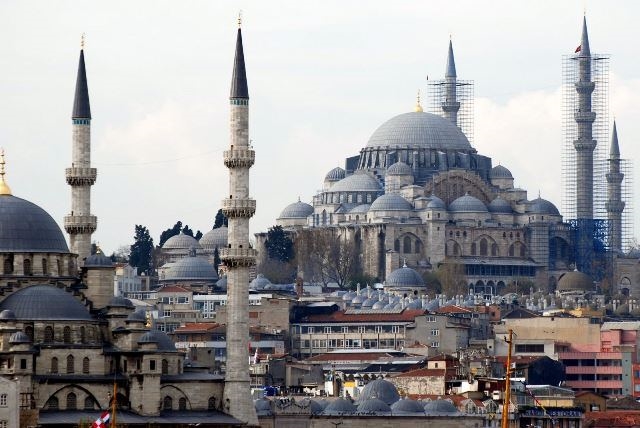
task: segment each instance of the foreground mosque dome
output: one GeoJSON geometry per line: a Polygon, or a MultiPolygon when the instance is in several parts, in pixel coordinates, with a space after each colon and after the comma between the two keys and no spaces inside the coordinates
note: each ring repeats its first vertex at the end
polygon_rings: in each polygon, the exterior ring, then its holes
{"type": "Polygon", "coordinates": [[[423,112],[409,112],[393,117],[381,125],[373,134],[367,143],[367,147],[382,147],[387,148],[402,147],[447,150],[460,150],[469,151],[473,149],[467,138],[451,121],[434,114],[423,112]]]}
{"type": "Polygon", "coordinates": [[[223,248],[227,247],[228,243],[228,226],[222,226],[211,230],[202,236],[199,243],[203,249],[212,251],[216,248],[223,248]]]}
{"type": "Polygon", "coordinates": [[[90,313],[86,307],[71,294],[58,287],[50,285],[35,285],[17,291],[5,298],[0,304],[0,311],[7,310],[11,310],[19,320],[63,320],[67,321],[72,320],[92,320],[90,313]]]}

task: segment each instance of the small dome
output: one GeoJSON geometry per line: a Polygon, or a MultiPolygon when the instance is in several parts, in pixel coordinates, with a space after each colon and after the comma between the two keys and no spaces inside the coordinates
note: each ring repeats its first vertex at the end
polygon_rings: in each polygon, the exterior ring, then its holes
{"type": "Polygon", "coordinates": [[[475,197],[470,195],[468,193],[456,199],[449,205],[449,210],[453,212],[488,212],[488,210],[484,203],[475,197]]]}
{"type": "Polygon", "coordinates": [[[502,178],[513,179],[512,172],[511,174],[510,170],[505,167],[501,165],[496,165],[498,166],[493,167],[490,172],[490,178],[493,179],[495,178],[498,179],[502,178]]]}
{"type": "Polygon", "coordinates": [[[368,307],[373,307],[374,304],[378,302],[377,298],[373,297],[372,298],[366,299],[362,304],[362,306],[363,308],[368,307]]]}
{"type": "Polygon", "coordinates": [[[568,272],[561,276],[558,281],[557,286],[557,291],[594,291],[594,284],[593,280],[589,276],[584,273],[577,271],[571,271],[573,272],[568,272]]]}
{"type": "Polygon", "coordinates": [[[424,287],[426,286],[424,280],[420,274],[413,269],[406,266],[395,270],[387,277],[386,281],[386,285],[389,287],[407,288],[424,287]]]}
{"type": "Polygon", "coordinates": [[[446,206],[443,200],[433,194],[429,197],[430,201],[427,205],[427,208],[432,209],[446,209],[446,206]]]}
{"type": "Polygon", "coordinates": [[[399,195],[395,194],[388,193],[378,197],[375,201],[371,204],[370,211],[408,211],[413,209],[413,207],[406,199],[399,195]]]}
{"type": "Polygon", "coordinates": [[[256,412],[257,416],[271,416],[273,413],[271,406],[271,401],[268,399],[264,398],[260,398],[260,399],[255,400],[254,405],[256,412]]]}
{"type": "Polygon", "coordinates": [[[306,218],[313,213],[313,207],[306,203],[299,201],[291,204],[284,208],[279,217],[280,219],[299,218],[306,218]]]}
{"type": "Polygon", "coordinates": [[[69,292],[52,285],[34,285],[15,291],[4,299],[0,304],[0,311],[7,309],[13,311],[17,320],[61,320],[70,321],[77,320],[86,321],[93,320],[87,308],[69,292]]]}
{"type": "Polygon", "coordinates": [[[452,416],[461,414],[458,410],[450,401],[446,400],[433,400],[424,405],[424,410],[427,416],[452,416]]]}
{"type": "Polygon", "coordinates": [[[559,211],[555,205],[549,201],[539,197],[532,201],[529,208],[529,212],[535,214],[560,215],[559,211]]]}
{"type": "Polygon", "coordinates": [[[378,192],[382,190],[380,184],[376,178],[370,174],[362,171],[353,174],[335,183],[329,191],[332,192],[378,192]]]}
{"type": "MultiPolygon", "coordinates": [[[[385,305],[385,303],[381,301],[376,301],[371,308],[374,310],[379,310],[384,309],[385,305]]],[[[363,306],[367,306],[365,305],[363,304],[363,306]]]]}
{"type": "Polygon", "coordinates": [[[327,173],[325,177],[325,180],[332,181],[337,181],[341,180],[346,177],[345,176],[345,170],[339,167],[336,167],[327,173]]]}
{"type": "Polygon", "coordinates": [[[225,275],[223,275],[215,284],[217,288],[226,290],[227,288],[227,276],[225,275]]]}
{"type": "Polygon", "coordinates": [[[113,296],[109,301],[107,306],[112,307],[117,307],[134,308],[134,306],[132,302],[128,299],[120,296],[113,296]]]}
{"type": "Polygon", "coordinates": [[[387,414],[391,412],[391,408],[388,404],[381,400],[377,398],[372,398],[359,402],[357,409],[357,413],[374,414],[387,414]]]}
{"type": "Polygon", "coordinates": [[[17,331],[19,332],[15,332],[10,336],[9,341],[10,344],[23,344],[30,343],[32,342],[29,336],[25,333],[21,331],[17,331]]]}
{"type": "Polygon", "coordinates": [[[199,242],[202,248],[204,249],[213,251],[216,248],[222,248],[227,247],[228,243],[228,226],[222,226],[218,228],[213,229],[202,236],[199,242]]]}
{"type": "Polygon", "coordinates": [[[413,175],[413,172],[410,166],[403,162],[396,162],[387,168],[386,175],[393,175],[397,176],[402,175],[413,175]]]}
{"type": "Polygon", "coordinates": [[[193,237],[180,232],[180,234],[173,236],[165,241],[164,245],[161,247],[164,249],[183,249],[187,250],[193,247],[197,249],[202,249],[202,248],[198,241],[193,237]]]}
{"type": "Polygon", "coordinates": [[[12,321],[16,320],[16,316],[14,312],[13,311],[9,309],[5,309],[0,312],[0,321],[12,321]]]}
{"type": "Polygon", "coordinates": [[[420,414],[424,415],[424,408],[422,404],[417,401],[409,399],[400,399],[394,403],[391,407],[393,414],[403,415],[416,414],[420,414]]]}
{"type": "Polygon", "coordinates": [[[462,150],[467,151],[473,149],[465,135],[450,121],[434,114],[423,112],[409,112],[393,117],[381,125],[373,134],[367,143],[367,147],[380,147],[386,150],[401,147],[448,150],[462,150]]]}
{"type": "Polygon", "coordinates": [[[113,267],[113,263],[111,259],[103,254],[103,252],[98,248],[96,254],[92,254],[85,259],[84,266],[88,268],[94,268],[92,267],[100,268],[113,267]]]}
{"type": "Polygon", "coordinates": [[[351,301],[352,304],[361,304],[367,299],[365,295],[356,295],[351,301]]]}
{"type": "Polygon", "coordinates": [[[260,290],[272,284],[269,279],[268,279],[262,274],[258,274],[255,279],[250,282],[249,287],[251,289],[260,290]]]}
{"type": "Polygon", "coordinates": [[[509,202],[499,196],[498,196],[489,203],[488,208],[489,212],[494,213],[502,213],[509,214],[513,212],[513,211],[509,202]]]}
{"type": "Polygon", "coordinates": [[[362,204],[356,206],[349,211],[350,214],[366,214],[369,210],[371,206],[370,204],[362,204]]]}
{"type": "Polygon", "coordinates": [[[137,310],[133,312],[127,317],[127,321],[140,322],[146,322],[146,311],[144,310],[137,310]]]}
{"type": "Polygon", "coordinates": [[[202,257],[189,256],[180,259],[171,265],[170,267],[165,273],[164,281],[197,281],[212,282],[217,280],[218,276],[212,264],[202,257]]]}
{"type": "Polygon", "coordinates": [[[158,350],[165,351],[176,351],[175,345],[166,333],[162,332],[158,330],[151,330],[146,333],[138,340],[138,344],[151,343],[157,343],[158,350]]]}
{"type": "Polygon", "coordinates": [[[349,401],[343,398],[337,398],[337,399],[329,403],[325,409],[324,408],[323,414],[328,415],[334,415],[351,414],[356,411],[356,406],[349,401]]]}
{"type": "Polygon", "coordinates": [[[400,399],[398,392],[394,384],[383,379],[376,379],[365,385],[357,401],[361,403],[367,400],[374,398],[381,400],[388,405],[391,405],[400,399]]]}

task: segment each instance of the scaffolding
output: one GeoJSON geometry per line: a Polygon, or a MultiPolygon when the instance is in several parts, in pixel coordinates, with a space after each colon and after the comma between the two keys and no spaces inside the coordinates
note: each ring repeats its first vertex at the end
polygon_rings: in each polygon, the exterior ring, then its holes
{"type": "Polygon", "coordinates": [[[621,187],[621,198],[625,205],[622,214],[621,234],[622,236],[622,250],[625,252],[629,251],[633,243],[634,237],[634,213],[633,198],[634,192],[633,161],[629,159],[621,159],[620,168],[621,171],[624,175],[621,187]]]}
{"type": "MultiPolygon", "coordinates": [[[[470,143],[473,144],[474,128],[474,82],[470,80],[456,80],[456,102],[460,102],[460,108],[457,114],[457,126],[465,135],[470,143]]],[[[446,96],[447,81],[443,79],[441,80],[429,80],[427,83],[427,112],[445,117],[442,106],[447,101],[446,96]]]]}
{"type": "Polygon", "coordinates": [[[613,261],[613,252],[608,250],[609,236],[611,232],[608,220],[594,219],[573,219],[567,221],[571,229],[574,245],[574,250],[575,268],[579,271],[588,275],[595,281],[599,282],[608,279],[612,279],[613,261]]]}
{"type": "MultiPolygon", "coordinates": [[[[609,123],[609,71],[610,55],[592,54],[591,59],[591,78],[595,84],[595,88],[592,94],[591,109],[596,115],[592,130],[593,139],[597,142],[593,155],[593,219],[607,219],[606,205],[607,199],[607,187],[606,174],[608,170],[608,153],[610,144],[609,123]]],[[[579,78],[579,55],[563,55],[562,66],[562,103],[563,141],[561,153],[561,204],[563,215],[567,218],[577,218],[576,199],[582,183],[576,183],[576,153],[573,143],[578,137],[578,128],[574,115],[578,109],[578,96],[575,85],[579,78]]]]}

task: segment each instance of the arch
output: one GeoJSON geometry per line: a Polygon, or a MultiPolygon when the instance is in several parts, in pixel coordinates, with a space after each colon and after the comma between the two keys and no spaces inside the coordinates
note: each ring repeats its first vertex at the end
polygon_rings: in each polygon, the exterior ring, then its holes
{"type": "Polygon", "coordinates": [[[187,394],[180,388],[174,385],[165,385],[160,388],[160,392],[166,389],[171,389],[175,390],[179,392],[180,396],[185,398],[187,402],[187,405],[189,409],[193,408],[189,398],[187,394]]]}
{"type": "Polygon", "coordinates": [[[67,394],[66,401],[66,409],[69,410],[76,410],[77,408],[77,397],[75,393],[71,392],[67,394]]]}
{"type": "Polygon", "coordinates": [[[403,239],[403,253],[407,254],[411,253],[411,239],[409,236],[405,236],[403,239]]]}
{"type": "MultiPolygon", "coordinates": [[[[87,396],[87,398],[90,398],[100,407],[99,401],[98,401],[93,393],[84,387],[76,384],[68,384],[61,387],[52,393],[45,403],[44,409],[47,409],[47,406],[50,401],[53,400],[58,403],[57,395],[66,389],[70,389],[71,391],[78,390],[84,392],[87,396]]],[[[86,403],[86,397],[85,400],[86,403]]]]}
{"type": "Polygon", "coordinates": [[[12,274],[13,272],[13,262],[14,264],[13,254],[10,254],[6,256],[5,255],[4,260],[3,273],[6,274],[12,274]]]}
{"type": "Polygon", "coordinates": [[[26,258],[23,261],[23,267],[24,275],[27,276],[31,276],[32,274],[32,263],[30,259],[26,258]]]}
{"type": "Polygon", "coordinates": [[[42,272],[44,276],[48,275],[48,262],[46,258],[42,258],[41,263],[42,261],[42,272]]]}
{"type": "Polygon", "coordinates": [[[51,396],[47,401],[45,404],[44,408],[50,410],[58,410],[59,408],[59,401],[57,397],[55,396],[51,396]]]}
{"type": "Polygon", "coordinates": [[[30,338],[33,343],[34,339],[34,328],[32,325],[29,325],[25,326],[25,334],[30,338]]]}
{"type": "Polygon", "coordinates": [[[94,400],[91,396],[87,396],[84,400],[84,409],[87,410],[91,410],[95,408],[95,404],[96,404],[94,400]]]}
{"type": "Polygon", "coordinates": [[[69,374],[73,374],[75,370],[75,361],[73,355],[68,355],[66,359],[66,372],[69,374]]]}
{"type": "Polygon", "coordinates": [[[81,343],[85,343],[86,341],[86,330],[85,326],[81,326],[80,329],[80,341],[81,343]]]}
{"type": "Polygon", "coordinates": [[[51,362],[50,372],[54,374],[57,374],[59,369],[58,366],[58,358],[56,357],[52,357],[51,362]]]}
{"type": "Polygon", "coordinates": [[[71,329],[69,326],[65,326],[63,329],[63,342],[67,344],[71,343],[71,329]]]}
{"type": "Polygon", "coordinates": [[[510,245],[508,252],[509,257],[517,257],[522,258],[526,257],[526,247],[522,242],[518,241],[517,241],[510,245]]]}
{"type": "Polygon", "coordinates": [[[483,238],[480,239],[479,247],[480,249],[480,256],[487,256],[488,254],[488,244],[487,239],[483,237],[483,238]]]}
{"type": "Polygon", "coordinates": [[[54,331],[52,326],[46,326],[44,330],[44,342],[46,343],[50,343],[54,341],[54,331]]]}
{"type": "Polygon", "coordinates": [[[178,410],[183,410],[181,411],[187,410],[187,401],[185,397],[181,397],[178,401],[178,410]]]}
{"type": "Polygon", "coordinates": [[[471,245],[471,250],[470,248],[471,254],[473,256],[477,255],[477,249],[476,244],[474,241],[471,245]]]}
{"type": "Polygon", "coordinates": [[[212,396],[208,398],[208,404],[207,406],[208,410],[215,410],[216,408],[216,398],[213,396],[212,396]]]}
{"type": "Polygon", "coordinates": [[[173,398],[167,395],[163,399],[163,410],[172,410],[173,404],[173,398]]]}
{"type": "Polygon", "coordinates": [[[85,374],[89,374],[90,372],[90,360],[88,357],[84,357],[83,359],[82,368],[82,373],[85,374]]]}
{"type": "Polygon", "coordinates": [[[494,257],[499,257],[499,248],[497,244],[498,243],[493,242],[491,245],[491,256],[494,257]]]}
{"type": "Polygon", "coordinates": [[[446,244],[446,255],[449,256],[461,256],[462,254],[461,248],[459,244],[456,241],[452,240],[448,240],[446,244]]]}
{"type": "Polygon", "coordinates": [[[433,178],[425,184],[425,195],[436,194],[448,205],[454,200],[466,194],[466,192],[479,199],[486,205],[487,205],[494,199],[495,195],[494,191],[486,184],[480,176],[470,171],[454,170],[441,172],[433,176],[433,178]]]}

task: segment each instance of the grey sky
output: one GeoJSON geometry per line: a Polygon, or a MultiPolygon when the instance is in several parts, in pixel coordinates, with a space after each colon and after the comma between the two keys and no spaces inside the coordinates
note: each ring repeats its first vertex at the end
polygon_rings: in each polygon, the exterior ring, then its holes
{"type": "MultiPolygon", "coordinates": [[[[132,242],[134,224],[147,225],[157,243],[160,232],[180,219],[195,230],[208,231],[228,187],[227,171],[222,162],[222,152],[228,145],[228,96],[238,10],[243,9],[243,30],[251,103],[251,135],[258,156],[252,171],[252,196],[258,200],[258,211],[252,222],[252,232],[267,230],[284,206],[298,199],[309,202],[329,169],[343,164],[344,157],[357,154],[377,127],[388,118],[413,109],[417,89],[425,90],[427,76],[440,79],[444,73],[448,38],[452,34],[459,78],[475,80],[476,94],[475,148],[511,169],[517,185],[528,189],[530,199],[538,193],[560,206],[560,146],[562,141],[560,99],[561,55],[571,53],[578,46],[584,2],[453,1],[449,2],[334,1],[312,2],[290,1],[108,1],[4,1],[0,3],[0,95],[0,143],[7,152],[7,177],[14,194],[39,204],[59,222],[70,210],[70,190],[64,180],[64,168],[70,166],[71,138],[70,118],[81,34],[87,33],[86,58],[92,113],[93,165],[98,168],[98,180],[92,191],[92,213],[98,216],[98,229],[94,236],[107,253],[132,242]]],[[[634,1],[586,2],[592,52],[611,54],[610,113],[617,118],[622,157],[636,159],[640,151],[640,72],[638,54],[640,3],[634,1]]],[[[636,232],[639,228],[640,205],[636,210],[636,232]]]]}

